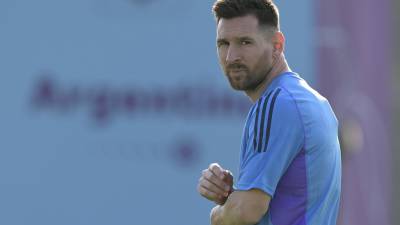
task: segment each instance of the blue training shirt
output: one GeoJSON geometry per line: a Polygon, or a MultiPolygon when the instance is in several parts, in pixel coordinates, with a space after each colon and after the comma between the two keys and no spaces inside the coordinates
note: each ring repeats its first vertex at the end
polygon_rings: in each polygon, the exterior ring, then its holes
{"type": "Polygon", "coordinates": [[[338,137],[338,122],[327,100],[309,86],[301,77],[294,73],[288,72],[275,77],[264,93],[251,109],[248,115],[243,134],[240,161],[239,175],[236,186],[237,190],[259,189],[271,196],[269,209],[258,224],[263,225],[335,225],[338,213],[341,185],[341,155],[338,137]]]}

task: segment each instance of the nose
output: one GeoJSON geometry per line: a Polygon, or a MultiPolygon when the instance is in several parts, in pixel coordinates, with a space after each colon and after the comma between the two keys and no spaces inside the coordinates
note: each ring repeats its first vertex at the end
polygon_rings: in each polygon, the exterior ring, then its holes
{"type": "Polygon", "coordinates": [[[239,49],[233,46],[229,46],[226,57],[226,62],[229,64],[235,62],[240,61],[241,57],[240,54],[239,49]]]}

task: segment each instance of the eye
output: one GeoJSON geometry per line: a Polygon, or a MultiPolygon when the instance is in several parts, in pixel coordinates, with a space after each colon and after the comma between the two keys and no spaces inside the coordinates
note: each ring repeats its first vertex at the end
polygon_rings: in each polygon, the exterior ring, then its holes
{"type": "Polygon", "coordinates": [[[247,45],[251,44],[251,41],[247,40],[242,40],[241,43],[241,45],[247,45]]]}
{"type": "Polygon", "coordinates": [[[222,47],[230,45],[229,44],[229,43],[225,41],[220,41],[217,43],[217,47],[219,48],[222,47]]]}

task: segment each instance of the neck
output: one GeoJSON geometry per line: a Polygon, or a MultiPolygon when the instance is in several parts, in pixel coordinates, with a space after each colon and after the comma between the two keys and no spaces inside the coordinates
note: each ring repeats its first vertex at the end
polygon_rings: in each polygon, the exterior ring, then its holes
{"type": "Polygon", "coordinates": [[[280,54],[279,56],[273,65],[270,71],[267,75],[263,82],[253,90],[245,91],[246,95],[250,98],[252,102],[256,102],[261,96],[268,87],[272,80],[279,75],[286,72],[290,72],[291,71],[283,54],[280,54]]]}

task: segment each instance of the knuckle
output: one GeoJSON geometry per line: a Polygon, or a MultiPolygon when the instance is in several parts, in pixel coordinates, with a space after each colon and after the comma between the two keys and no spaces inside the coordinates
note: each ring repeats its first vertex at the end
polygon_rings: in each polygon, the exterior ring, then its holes
{"type": "Polygon", "coordinates": [[[203,196],[205,196],[205,191],[206,193],[205,189],[200,186],[198,190],[199,193],[203,196]]]}
{"type": "Polygon", "coordinates": [[[219,188],[224,189],[225,185],[225,183],[221,181],[217,181],[219,182],[216,182],[216,186],[217,184],[219,188]]]}
{"type": "Polygon", "coordinates": [[[212,179],[212,173],[208,172],[207,171],[204,175],[204,179],[205,178],[209,180],[212,179]]]}
{"type": "Polygon", "coordinates": [[[223,169],[218,165],[219,166],[214,166],[212,169],[213,172],[218,175],[222,173],[223,171],[223,169]]]}
{"type": "Polygon", "coordinates": [[[209,168],[212,170],[218,167],[219,165],[217,163],[213,163],[211,164],[210,164],[209,168]]]}
{"type": "Polygon", "coordinates": [[[209,191],[208,191],[204,189],[202,191],[202,196],[207,197],[205,198],[209,198],[209,191]]]}
{"type": "Polygon", "coordinates": [[[208,189],[209,189],[213,188],[211,187],[211,183],[210,182],[206,182],[206,181],[202,183],[202,187],[203,186],[208,189]]]}

